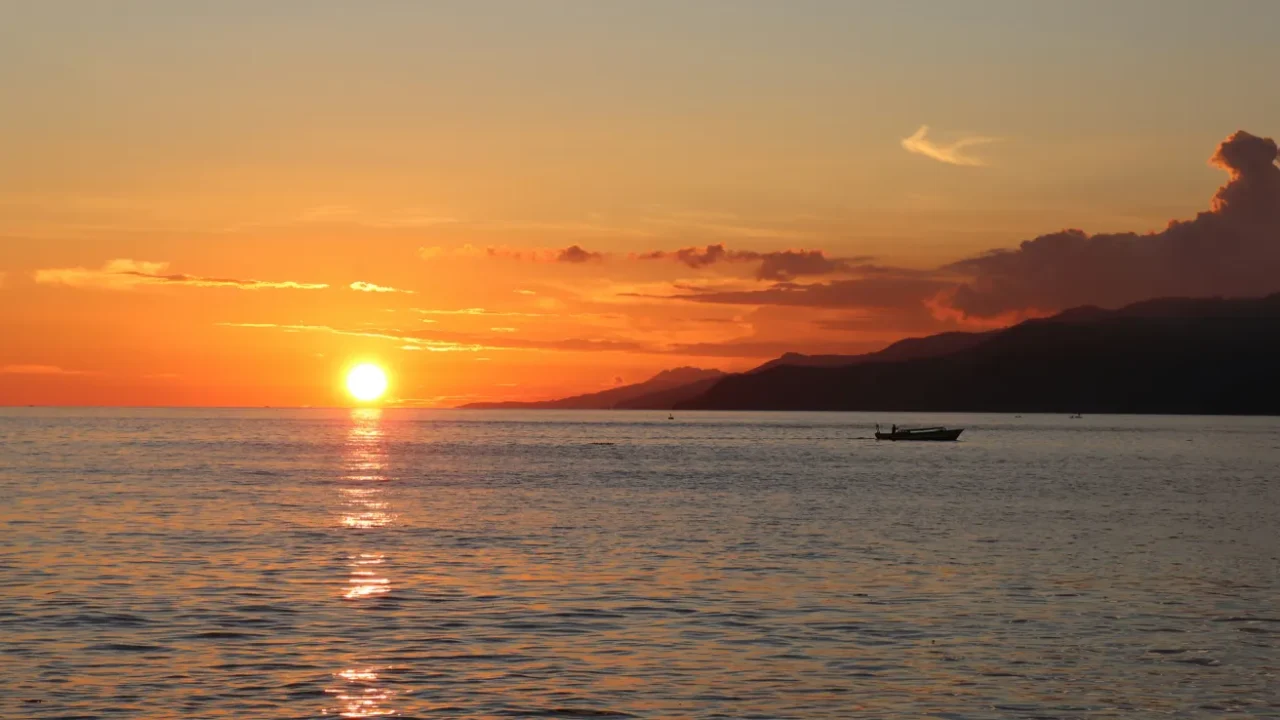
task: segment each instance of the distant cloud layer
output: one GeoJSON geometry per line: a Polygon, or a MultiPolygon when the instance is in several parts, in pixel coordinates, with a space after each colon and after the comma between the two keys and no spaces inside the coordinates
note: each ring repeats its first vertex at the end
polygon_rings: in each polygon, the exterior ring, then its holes
{"type": "Polygon", "coordinates": [[[446,248],[435,246],[418,248],[419,257],[424,260],[430,260],[442,257],[457,257],[498,258],[536,262],[583,263],[602,260],[606,257],[602,252],[589,251],[576,244],[565,248],[515,248],[507,246],[492,246],[480,247],[468,244],[455,248],[446,248]]]}
{"type": "Polygon", "coordinates": [[[598,252],[588,251],[577,245],[573,245],[560,251],[556,256],[556,262],[575,263],[582,263],[602,260],[604,256],[598,252]]]}
{"type": "Polygon", "coordinates": [[[143,285],[160,286],[226,287],[244,290],[281,289],[316,290],[328,288],[328,284],[204,277],[181,274],[165,274],[168,262],[154,262],[125,259],[117,259],[108,262],[101,269],[89,269],[81,267],[44,269],[36,271],[33,276],[36,283],[71,287],[116,290],[131,290],[143,285]]]}
{"type": "Polygon", "coordinates": [[[944,163],[962,166],[983,166],[987,164],[984,160],[968,155],[964,151],[970,148],[995,142],[996,138],[977,136],[964,137],[949,144],[941,145],[929,140],[927,136],[929,129],[927,125],[922,125],[915,133],[901,141],[901,146],[909,152],[922,155],[944,163]]]}
{"type": "Polygon", "coordinates": [[[723,243],[702,247],[691,247],[670,251],[653,251],[636,255],[637,259],[644,260],[670,259],[696,269],[723,262],[737,263],[760,262],[756,275],[757,279],[783,281],[802,276],[828,275],[853,270],[853,263],[865,258],[852,259],[830,258],[821,250],[787,250],[767,252],[728,250],[723,243]]]}

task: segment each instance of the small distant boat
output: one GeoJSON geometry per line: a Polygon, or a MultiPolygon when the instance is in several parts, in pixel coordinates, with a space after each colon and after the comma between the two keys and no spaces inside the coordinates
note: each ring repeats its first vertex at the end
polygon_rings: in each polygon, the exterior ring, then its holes
{"type": "Polygon", "coordinates": [[[1069,416],[1069,419],[1083,419],[1083,415],[1082,414],[1078,412],[1074,414],[1069,416]]]}
{"type": "Polygon", "coordinates": [[[940,426],[912,428],[900,428],[895,425],[890,432],[882,432],[877,423],[875,435],[875,440],[906,441],[956,441],[964,429],[950,429],[940,426]]]}
{"type": "Polygon", "coordinates": [[[674,418],[673,414],[669,414],[668,419],[669,420],[674,420],[674,418]]]}

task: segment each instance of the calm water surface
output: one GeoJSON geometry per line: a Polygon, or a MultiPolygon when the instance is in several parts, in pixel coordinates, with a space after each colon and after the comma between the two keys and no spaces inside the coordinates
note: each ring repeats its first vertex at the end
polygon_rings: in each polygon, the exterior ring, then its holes
{"type": "Polygon", "coordinates": [[[853,414],[657,413],[543,412],[10,410],[0,419],[0,718],[294,718],[335,717],[941,718],[1280,717],[1280,419],[989,416],[873,417],[853,414]],[[869,442],[872,422],[926,420],[969,427],[959,444],[869,442]]]}

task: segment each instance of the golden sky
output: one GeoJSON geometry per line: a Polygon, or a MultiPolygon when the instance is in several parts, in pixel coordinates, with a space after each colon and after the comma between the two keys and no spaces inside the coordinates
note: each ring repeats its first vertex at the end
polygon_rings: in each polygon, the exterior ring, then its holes
{"type": "MultiPolygon", "coordinates": [[[[1102,258],[1118,233],[1163,233],[1171,220],[1193,220],[1231,177],[1256,178],[1238,187],[1272,187],[1265,140],[1242,138],[1213,166],[1205,162],[1237,129],[1265,138],[1280,129],[1280,96],[1274,90],[1280,5],[1267,2],[1083,2],[1066,5],[1013,2],[466,2],[139,2],[0,2],[0,385],[0,404],[329,405],[347,402],[340,381],[344,369],[368,360],[389,369],[392,403],[433,406],[494,399],[535,399],[602,389],[681,365],[744,370],[787,351],[857,354],[910,335],[990,327],[1079,303],[1118,304],[1149,293],[1264,292],[1266,279],[1236,274],[1206,285],[1177,270],[1150,282],[1089,281],[1098,267],[1129,267],[1102,259],[1045,292],[1078,245],[1102,258]],[[1048,238],[989,263],[983,253],[1048,238]]],[[[1239,228],[1249,242],[1272,231],[1268,194],[1186,232],[1239,228]]],[[[1258,244],[1256,268],[1270,271],[1275,254],[1258,244]]],[[[1193,264],[1179,250],[1169,267],[1193,264]]]]}

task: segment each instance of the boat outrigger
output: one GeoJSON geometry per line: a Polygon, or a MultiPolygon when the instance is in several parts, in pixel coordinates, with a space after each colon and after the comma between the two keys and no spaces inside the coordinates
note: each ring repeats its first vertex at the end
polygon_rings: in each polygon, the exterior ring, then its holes
{"type": "Polygon", "coordinates": [[[956,441],[964,429],[949,429],[941,426],[912,428],[900,428],[894,424],[890,432],[881,432],[879,424],[876,424],[875,440],[906,441],[956,441]]]}

